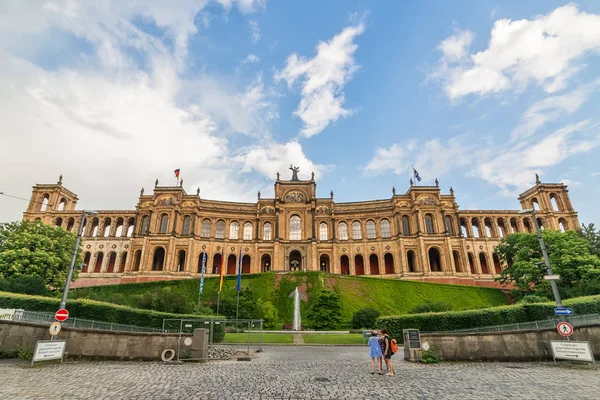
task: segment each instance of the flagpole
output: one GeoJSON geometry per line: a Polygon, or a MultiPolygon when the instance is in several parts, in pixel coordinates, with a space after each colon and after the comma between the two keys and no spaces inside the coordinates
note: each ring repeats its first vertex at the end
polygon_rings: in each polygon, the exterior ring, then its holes
{"type": "Polygon", "coordinates": [[[206,268],[206,260],[207,256],[205,251],[203,254],[201,270],[201,277],[199,285],[199,291],[197,308],[196,313],[199,313],[200,309],[201,301],[201,296],[203,291],[204,281],[204,276],[206,268]]]}
{"type": "Polygon", "coordinates": [[[240,246],[240,251],[238,263],[238,267],[237,286],[237,295],[236,316],[236,326],[237,324],[239,312],[239,299],[241,288],[241,278],[242,258],[242,250],[240,246]]]}
{"type": "Polygon", "coordinates": [[[217,317],[219,314],[220,298],[222,289],[223,277],[224,257],[224,250],[223,250],[221,255],[222,255],[221,263],[219,272],[220,276],[218,293],[217,306],[217,317]]]}

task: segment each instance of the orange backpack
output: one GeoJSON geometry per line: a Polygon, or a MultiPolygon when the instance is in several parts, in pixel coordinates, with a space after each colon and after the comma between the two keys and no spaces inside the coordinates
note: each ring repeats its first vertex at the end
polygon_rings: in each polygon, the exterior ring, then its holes
{"type": "Polygon", "coordinates": [[[390,343],[390,347],[393,354],[398,352],[398,347],[396,339],[391,339],[390,343]]]}

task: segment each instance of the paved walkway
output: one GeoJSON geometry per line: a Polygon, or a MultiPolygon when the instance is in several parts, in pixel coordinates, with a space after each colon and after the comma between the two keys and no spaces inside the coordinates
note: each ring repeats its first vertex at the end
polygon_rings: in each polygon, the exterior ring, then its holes
{"type": "Polygon", "coordinates": [[[169,365],[152,362],[66,362],[61,365],[41,365],[32,369],[16,365],[0,366],[0,399],[255,399],[461,399],[599,399],[600,371],[588,367],[556,366],[552,363],[447,363],[439,365],[426,365],[398,362],[397,376],[389,377],[369,374],[370,364],[367,347],[301,346],[265,346],[265,352],[254,354],[252,362],[222,361],[199,364],[169,365]]]}

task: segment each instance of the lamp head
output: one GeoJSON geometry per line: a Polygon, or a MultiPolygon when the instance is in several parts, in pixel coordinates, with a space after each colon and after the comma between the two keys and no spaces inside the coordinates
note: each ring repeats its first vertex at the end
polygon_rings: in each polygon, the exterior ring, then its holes
{"type": "Polygon", "coordinates": [[[534,211],[534,209],[532,208],[528,209],[526,209],[518,211],[518,214],[532,214],[534,211]]]}
{"type": "Polygon", "coordinates": [[[86,214],[91,215],[96,215],[100,213],[96,210],[84,210],[83,212],[86,214]]]}

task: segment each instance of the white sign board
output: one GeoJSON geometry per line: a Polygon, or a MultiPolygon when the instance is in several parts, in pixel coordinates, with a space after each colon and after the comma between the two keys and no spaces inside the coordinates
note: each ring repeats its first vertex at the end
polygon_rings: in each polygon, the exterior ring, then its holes
{"type": "Polygon", "coordinates": [[[574,341],[550,341],[553,357],[556,359],[571,360],[589,362],[594,362],[592,351],[588,342],[574,341]]]}
{"type": "Polygon", "coordinates": [[[52,341],[39,341],[37,342],[33,356],[32,362],[62,359],[66,345],[66,341],[62,340],[54,340],[52,341]]]}
{"type": "Polygon", "coordinates": [[[14,315],[17,319],[18,318],[22,317],[23,313],[23,309],[1,309],[0,307],[0,319],[7,320],[12,320],[14,315]]]}
{"type": "Polygon", "coordinates": [[[544,278],[546,280],[560,280],[560,275],[545,275],[544,278]]]}

